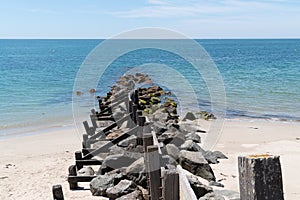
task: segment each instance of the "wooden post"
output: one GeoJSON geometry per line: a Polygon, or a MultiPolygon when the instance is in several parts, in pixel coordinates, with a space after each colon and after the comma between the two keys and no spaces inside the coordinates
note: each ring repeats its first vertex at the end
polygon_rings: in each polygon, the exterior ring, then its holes
{"type": "Polygon", "coordinates": [[[56,200],[64,200],[63,192],[62,190],[62,186],[60,185],[55,185],[52,187],[53,199],[56,200]]]}
{"type": "Polygon", "coordinates": [[[138,121],[137,119],[139,127],[139,131],[137,135],[137,145],[143,145],[143,127],[145,123],[145,117],[144,117],[140,115],[139,117],[138,115],[138,121]]]}
{"type": "Polygon", "coordinates": [[[164,200],[168,200],[170,199],[175,200],[179,200],[180,199],[179,190],[179,174],[174,170],[169,169],[164,171],[162,184],[163,192],[162,190],[163,198],[164,200]]]}
{"type": "Polygon", "coordinates": [[[134,123],[134,127],[137,123],[136,118],[137,106],[138,105],[134,104],[132,106],[132,120],[134,123]]]}
{"type": "MultiPolygon", "coordinates": [[[[68,170],[69,170],[69,176],[77,176],[77,172],[76,165],[71,165],[68,170]]],[[[69,185],[71,190],[76,189],[78,187],[78,183],[77,182],[73,182],[69,181],[69,185]]]]}
{"type": "Polygon", "coordinates": [[[283,188],[281,166],[279,156],[263,155],[252,155],[250,156],[239,156],[238,159],[239,176],[240,194],[240,199],[243,200],[284,200],[283,193],[283,188]]]}
{"type": "Polygon", "coordinates": [[[83,134],[83,148],[90,148],[91,145],[89,141],[89,136],[87,134],[83,134]]]}
{"type": "Polygon", "coordinates": [[[91,114],[93,115],[90,115],[90,117],[94,130],[97,130],[95,129],[99,126],[97,126],[97,121],[96,123],[97,116],[95,114],[91,114]]]}
{"type": "MultiPolygon", "coordinates": [[[[82,160],[82,155],[81,151],[76,151],[75,154],[75,160],[77,161],[78,160],[82,160]]],[[[83,168],[83,165],[82,164],[78,164],[77,166],[76,164],[77,170],[79,170],[83,168]]]]}
{"type": "Polygon", "coordinates": [[[148,146],[147,149],[148,155],[148,162],[149,168],[148,166],[149,172],[150,184],[150,194],[151,200],[158,200],[162,197],[161,190],[161,168],[160,156],[158,152],[158,147],[156,146],[148,146]]]}

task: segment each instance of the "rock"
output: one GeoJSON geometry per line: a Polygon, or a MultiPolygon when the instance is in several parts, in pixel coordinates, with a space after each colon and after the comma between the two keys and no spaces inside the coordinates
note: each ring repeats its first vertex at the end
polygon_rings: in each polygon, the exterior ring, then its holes
{"type": "Polygon", "coordinates": [[[172,157],[176,160],[180,159],[179,158],[179,154],[180,150],[179,151],[178,147],[173,144],[167,144],[165,148],[166,148],[166,153],[172,157]]]}
{"type": "Polygon", "coordinates": [[[138,185],[137,188],[138,186],[138,190],[140,190],[142,192],[143,200],[149,200],[149,193],[147,189],[143,188],[143,187],[138,185]]]}
{"type": "Polygon", "coordinates": [[[136,189],[136,185],[133,181],[125,180],[121,180],[118,184],[114,186],[107,189],[106,192],[107,196],[110,198],[114,199],[127,194],[132,192],[136,189]]]}
{"type": "Polygon", "coordinates": [[[201,115],[201,118],[205,119],[203,120],[216,119],[216,117],[211,113],[209,113],[205,111],[201,111],[199,114],[201,115]]]}
{"type": "Polygon", "coordinates": [[[103,175],[100,175],[93,179],[90,183],[90,189],[92,193],[92,195],[97,196],[106,196],[106,190],[111,187],[112,187],[120,181],[123,177],[123,175],[121,174],[107,174],[103,175]]]}
{"type": "Polygon", "coordinates": [[[197,152],[201,152],[202,154],[206,152],[198,145],[198,144],[191,140],[186,140],[180,147],[180,149],[185,150],[197,152]]]}
{"type": "Polygon", "coordinates": [[[187,112],[183,119],[181,120],[185,121],[188,120],[192,121],[197,119],[194,113],[190,112],[187,112]]]}
{"type": "Polygon", "coordinates": [[[117,146],[124,147],[128,147],[130,143],[131,144],[134,146],[138,145],[137,144],[137,137],[135,135],[131,135],[131,136],[126,139],[125,139],[117,144],[119,145],[117,146]]]}
{"type": "Polygon", "coordinates": [[[211,193],[207,193],[207,194],[200,198],[198,199],[201,200],[225,200],[225,198],[212,192],[211,193]]]}
{"type": "Polygon", "coordinates": [[[77,175],[80,176],[87,176],[94,175],[95,174],[95,170],[94,172],[93,168],[89,167],[85,167],[77,171],[77,175]]]}
{"type": "Polygon", "coordinates": [[[169,165],[177,166],[176,165],[177,163],[175,159],[172,157],[168,155],[163,155],[162,158],[162,166],[169,165]]]}
{"type": "Polygon", "coordinates": [[[146,169],[144,163],[144,159],[142,156],[141,158],[132,163],[131,165],[126,168],[125,174],[128,179],[133,181],[137,184],[146,188],[147,186],[145,172],[146,174],[146,169]]]}
{"type": "Polygon", "coordinates": [[[192,140],[192,141],[197,143],[201,143],[201,137],[195,133],[189,133],[185,136],[187,140],[192,140]]]}
{"type": "Polygon", "coordinates": [[[197,198],[199,198],[203,196],[208,193],[212,192],[213,190],[212,188],[202,184],[198,179],[197,177],[193,175],[188,175],[190,176],[187,176],[189,182],[191,186],[194,191],[197,198]]]}
{"type": "Polygon", "coordinates": [[[222,187],[223,189],[224,185],[223,184],[215,181],[210,181],[209,184],[211,186],[222,187]]]}
{"type": "Polygon", "coordinates": [[[135,190],[135,191],[123,196],[116,199],[117,200],[143,200],[143,196],[141,191],[139,190],[135,190]]]}
{"type": "Polygon", "coordinates": [[[132,164],[136,159],[136,158],[128,156],[129,155],[123,154],[117,154],[113,155],[108,155],[104,160],[99,170],[100,172],[100,174],[105,174],[105,173],[122,167],[126,167],[132,164]]]}
{"type": "Polygon", "coordinates": [[[206,160],[200,152],[194,152],[183,150],[181,150],[180,153],[179,158],[179,162],[181,166],[185,169],[189,171],[193,174],[201,177],[209,181],[214,181],[216,180],[213,172],[211,168],[206,160]]]}
{"type": "Polygon", "coordinates": [[[218,159],[228,159],[224,154],[219,151],[211,152],[213,151],[205,151],[207,152],[203,153],[203,155],[210,165],[211,164],[215,164],[219,163],[218,159]]]}
{"type": "Polygon", "coordinates": [[[222,196],[226,199],[231,200],[240,200],[240,194],[237,192],[229,190],[225,190],[221,189],[223,190],[214,190],[214,193],[220,196],[222,196]]]}

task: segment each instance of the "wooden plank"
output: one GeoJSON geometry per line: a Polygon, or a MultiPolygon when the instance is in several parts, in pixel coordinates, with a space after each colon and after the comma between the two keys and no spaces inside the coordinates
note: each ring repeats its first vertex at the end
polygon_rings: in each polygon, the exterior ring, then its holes
{"type": "Polygon", "coordinates": [[[107,134],[107,132],[121,124],[130,118],[130,114],[127,115],[123,117],[123,118],[119,120],[114,123],[113,123],[109,126],[105,128],[97,133],[90,137],[90,139],[97,139],[95,138],[102,136],[100,135],[105,135],[106,132],[107,134]]]}
{"type": "Polygon", "coordinates": [[[82,166],[91,165],[101,165],[103,161],[101,160],[93,159],[89,159],[91,160],[76,160],[76,165],[84,165],[82,166]]]}
{"type": "Polygon", "coordinates": [[[98,129],[97,121],[96,123],[97,117],[95,114],[91,114],[90,117],[92,124],[94,129],[96,130],[97,127],[98,129]]]}
{"type": "Polygon", "coordinates": [[[69,183],[75,183],[77,184],[79,182],[89,182],[96,177],[98,176],[68,176],[68,179],[67,179],[69,183]]]}
{"type": "Polygon", "coordinates": [[[96,149],[85,156],[83,158],[84,160],[92,158],[100,153],[106,153],[108,152],[110,147],[117,144],[121,141],[125,139],[134,134],[136,135],[140,127],[137,126],[132,129],[116,138],[110,142],[104,145],[99,148],[96,149]]]}
{"type": "Polygon", "coordinates": [[[198,200],[186,176],[186,172],[184,171],[180,165],[179,166],[178,164],[176,169],[179,175],[180,198],[182,200],[198,200]]]}
{"type": "Polygon", "coordinates": [[[279,156],[263,155],[252,155],[250,156],[239,156],[238,159],[239,176],[240,194],[240,200],[246,200],[250,199],[252,200],[271,199],[282,200],[284,199],[283,192],[283,188],[281,166],[279,156]]]}
{"type": "Polygon", "coordinates": [[[147,153],[148,159],[148,164],[150,183],[150,194],[151,200],[158,200],[162,197],[162,193],[161,188],[162,187],[161,180],[161,171],[160,166],[161,168],[161,163],[160,156],[158,152],[158,147],[156,146],[148,146],[147,149],[148,155],[147,153]]]}
{"type": "Polygon", "coordinates": [[[162,185],[163,190],[162,191],[163,199],[166,200],[170,199],[175,200],[179,200],[180,196],[179,195],[179,174],[174,170],[169,169],[164,171],[162,185]]]}
{"type": "Polygon", "coordinates": [[[56,200],[64,200],[64,194],[63,196],[62,186],[60,185],[55,185],[52,187],[53,199],[56,200]]]}

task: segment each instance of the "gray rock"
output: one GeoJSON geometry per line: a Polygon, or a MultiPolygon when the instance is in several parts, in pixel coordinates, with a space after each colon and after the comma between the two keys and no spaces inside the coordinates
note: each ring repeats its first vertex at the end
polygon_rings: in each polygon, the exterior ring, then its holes
{"type": "Polygon", "coordinates": [[[146,174],[146,170],[144,162],[144,158],[142,156],[141,158],[132,163],[131,165],[126,168],[125,174],[127,178],[133,181],[137,184],[144,187],[147,187],[145,172],[146,174]]]}
{"type": "Polygon", "coordinates": [[[187,112],[182,120],[184,121],[189,120],[194,121],[192,120],[196,120],[196,118],[195,114],[191,112],[187,112]]]}
{"type": "Polygon", "coordinates": [[[209,182],[210,187],[211,186],[222,187],[223,189],[224,185],[222,183],[214,181],[213,181],[209,182]]]}
{"type": "Polygon", "coordinates": [[[213,172],[211,168],[206,160],[200,152],[194,152],[183,150],[181,151],[180,152],[179,161],[181,166],[185,169],[189,171],[193,174],[201,177],[205,179],[210,181],[214,181],[216,180],[213,172]]]}
{"type": "Polygon", "coordinates": [[[214,190],[214,193],[220,196],[226,197],[225,198],[225,199],[232,200],[240,200],[240,194],[237,192],[229,190],[214,190]]]}
{"type": "Polygon", "coordinates": [[[134,146],[138,145],[137,144],[137,137],[134,135],[131,136],[126,139],[125,139],[117,144],[119,145],[117,146],[123,147],[127,147],[131,144],[134,146]]]}
{"type": "Polygon", "coordinates": [[[114,199],[127,194],[132,192],[136,189],[136,185],[133,181],[125,180],[121,180],[118,184],[112,187],[111,187],[106,190],[107,197],[114,199]]]}
{"type": "Polygon", "coordinates": [[[198,199],[201,200],[225,200],[225,198],[212,192],[211,193],[207,193],[207,194],[200,198],[198,199]]]}
{"type": "Polygon", "coordinates": [[[179,151],[178,147],[173,144],[167,144],[166,147],[166,153],[171,156],[176,160],[178,160],[179,156],[180,149],[179,151]]]}
{"type": "Polygon", "coordinates": [[[90,190],[92,194],[92,195],[97,196],[106,196],[106,190],[111,187],[112,187],[120,181],[123,177],[123,175],[121,174],[107,174],[103,175],[100,175],[93,179],[90,183],[90,190]]]}
{"type": "Polygon", "coordinates": [[[213,151],[205,151],[207,152],[203,153],[203,155],[210,165],[211,164],[215,164],[219,163],[218,159],[228,159],[224,154],[219,151],[211,152],[213,151]]]}
{"type": "Polygon", "coordinates": [[[212,192],[213,190],[212,188],[205,185],[200,182],[196,176],[192,175],[188,175],[187,177],[190,184],[195,193],[196,197],[199,198],[203,196],[208,193],[212,192]]]}
{"type": "Polygon", "coordinates": [[[122,167],[126,167],[133,163],[136,159],[136,158],[129,156],[125,154],[116,154],[114,155],[110,155],[105,158],[99,170],[100,170],[100,174],[105,174],[105,173],[122,167]]]}
{"type": "Polygon", "coordinates": [[[143,197],[142,192],[139,190],[135,190],[135,191],[128,194],[120,197],[115,200],[144,200],[143,197]]]}
{"type": "Polygon", "coordinates": [[[192,141],[197,143],[201,143],[201,137],[195,133],[189,133],[185,136],[187,140],[192,140],[192,141]]]}
{"type": "Polygon", "coordinates": [[[168,155],[163,155],[162,158],[162,166],[171,165],[176,166],[177,164],[176,160],[172,157],[168,155]]]}
{"type": "Polygon", "coordinates": [[[85,167],[77,171],[77,175],[80,176],[87,176],[94,175],[95,174],[95,170],[94,172],[93,168],[89,167],[85,167]]]}
{"type": "Polygon", "coordinates": [[[138,185],[137,188],[138,186],[138,190],[140,190],[142,192],[143,200],[149,200],[149,193],[147,189],[143,188],[143,187],[138,185]]]}
{"type": "Polygon", "coordinates": [[[202,154],[206,152],[198,145],[198,144],[191,140],[186,140],[180,147],[180,149],[185,150],[197,152],[201,152],[202,154]]]}

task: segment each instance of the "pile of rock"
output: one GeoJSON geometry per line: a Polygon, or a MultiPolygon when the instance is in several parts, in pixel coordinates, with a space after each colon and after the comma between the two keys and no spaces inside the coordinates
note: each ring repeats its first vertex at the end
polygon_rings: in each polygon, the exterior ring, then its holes
{"type": "MultiPolygon", "coordinates": [[[[162,167],[171,168],[176,168],[177,164],[194,175],[187,175],[188,180],[198,199],[222,199],[222,197],[214,193],[211,186],[215,186],[224,187],[221,183],[216,182],[216,177],[210,165],[219,163],[219,159],[228,159],[225,155],[218,151],[207,151],[201,148],[201,138],[199,133],[206,133],[197,126],[197,116],[193,113],[189,112],[181,119],[177,113],[177,103],[170,97],[172,93],[164,91],[161,87],[153,85],[148,87],[138,88],[138,108],[146,118],[146,124],[156,135],[157,141],[162,153],[161,159],[162,163],[162,167]],[[210,185],[204,185],[199,181],[200,177],[208,181],[210,185]]],[[[137,136],[133,135],[111,147],[108,154],[104,159],[102,164],[96,173],[97,177],[92,180],[90,184],[90,189],[93,195],[98,196],[104,196],[113,199],[148,199],[149,194],[147,188],[146,168],[144,164],[144,148],[139,144],[137,136]]],[[[107,105],[127,92],[132,91],[136,84],[148,84],[152,83],[151,79],[146,75],[140,73],[133,75],[128,75],[121,77],[117,84],[113,86],[108,96],[104,99],[107,105]]],[[[128,130],[123,124],[121,128],[112,130],[115,135],[109,134],[109,139],[114,139],[128,130]]],[[[123,117],[126,113],[125,106],[118,108],[119,115],[123,117]]],[[[208,113],[202,115],[207,119],[214,119],[213,115],[208,113]]]]}

